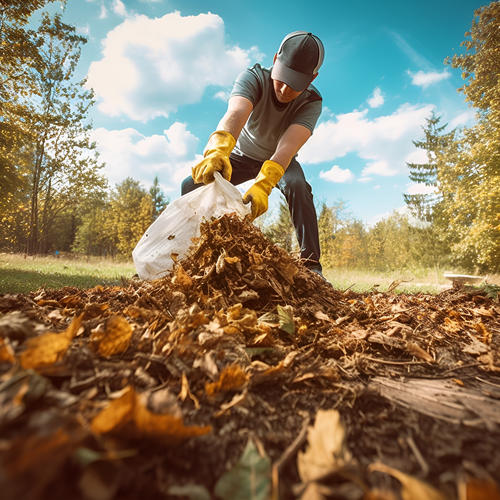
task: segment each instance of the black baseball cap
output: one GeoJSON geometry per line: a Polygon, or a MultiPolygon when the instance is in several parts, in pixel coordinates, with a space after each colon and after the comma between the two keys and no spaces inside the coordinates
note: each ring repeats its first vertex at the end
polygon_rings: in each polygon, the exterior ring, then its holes
{"type": "Polygon", "coordinates": [[[271,77],[276,80],[282,81],[292,88],[297,91],[304,91],[310,83],[313,77],[318,71],[324,59],[324,48],[320,39],[316,36],[309,32],[301,31],[295,31],[285,36],[279,48],[276,59],[272,68],[271,77]]]}

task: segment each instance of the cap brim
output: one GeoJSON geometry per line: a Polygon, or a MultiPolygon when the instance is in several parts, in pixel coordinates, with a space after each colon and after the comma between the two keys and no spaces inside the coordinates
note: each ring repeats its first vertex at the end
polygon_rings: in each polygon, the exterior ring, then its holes
{"type": "Polygon", "coordinates": [[[271,73],[271,78],[283,82],[296,91],[302,92],[307,88],[312,80],[312,75],[305,74],[294,70],[286,66],[276,59],[273,66],[271,73]]]}

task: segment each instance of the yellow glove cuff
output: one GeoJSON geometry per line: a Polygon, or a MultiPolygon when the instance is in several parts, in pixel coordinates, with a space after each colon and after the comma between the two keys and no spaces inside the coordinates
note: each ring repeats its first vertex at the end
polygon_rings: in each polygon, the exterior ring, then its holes
{"type": "Polygon", "coordinates": [[[232,134],[226,131],[220,130],[212,133],[206,145],[204,153],[204,157],[206,157],[213,152],[217,151],[229,156],[233,149],[236,143],[236,141],[232,134]]]}
{"type": "Polygon", "coordinates": [[[259,173],[256,179],[255,183],[263,188],[267,192],[268,196],[284,174],[284,168],[278,163],[271,160],[266,160],[263,164],[259,173]]]}

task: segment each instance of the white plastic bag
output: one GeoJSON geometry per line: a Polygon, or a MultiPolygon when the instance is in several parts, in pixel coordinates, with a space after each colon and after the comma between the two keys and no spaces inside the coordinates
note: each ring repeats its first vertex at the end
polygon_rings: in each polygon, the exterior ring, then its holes
{"type": "Polygon", "coordinates": [[[193,191],[177,199],[168,205],[160,215],[147,230],[137,244],[132,253],[133,259],[140,279],[156,279],[170,271],[174,262],[170,254],[177,254],[177,260],[184,257],[192,243],[191,239],[200,235],[200,224],[204,218],[209,220],[213,217],[217,218],[227,213],[235,212],[242,218],[251,212],[250,204],[243,204],[241,194],[238,189],[216,172],[214,182],[193,191]]]}

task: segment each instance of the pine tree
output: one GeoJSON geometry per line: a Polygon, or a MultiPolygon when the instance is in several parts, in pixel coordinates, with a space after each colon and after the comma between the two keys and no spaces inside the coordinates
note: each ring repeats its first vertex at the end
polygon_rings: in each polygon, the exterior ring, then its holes
{"type": "Polygon", "coordinates": [[[155,176],[152,187],[148,190],[152,200],[153,210],[153,221],[161,214],[168,204],[170,202],[166,198],[160,187],[159,182],[158,176],[155,176]]]}

